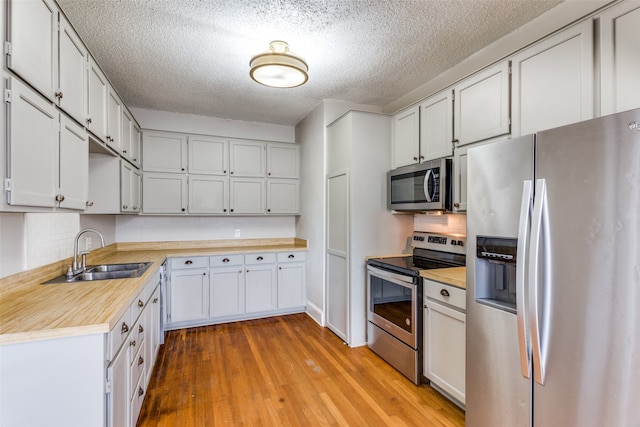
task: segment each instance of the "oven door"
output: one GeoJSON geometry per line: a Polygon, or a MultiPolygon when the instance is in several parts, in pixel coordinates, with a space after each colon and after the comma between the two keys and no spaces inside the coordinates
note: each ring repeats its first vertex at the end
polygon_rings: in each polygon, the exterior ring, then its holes
{"type": "Polygon", "coordinates": [[[419,349],[419,311],[421,307],[417,305],[422,299],[420,286],[421,280],[415,277],[394,273],[368,265],[367,270],[368,314],[368,320],[414,349],[419,349]]]}

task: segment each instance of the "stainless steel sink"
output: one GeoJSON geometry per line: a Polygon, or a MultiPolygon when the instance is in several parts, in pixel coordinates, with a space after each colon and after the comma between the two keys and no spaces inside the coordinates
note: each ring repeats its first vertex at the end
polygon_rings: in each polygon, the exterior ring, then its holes
{"type": "Polygon", "coordinates": [[[140,277],[152,264],[152,262],[145,262],[143,263],[108,264],[89,266],[82,272],[69,277],[65,274],[43,283],[44,284],[69,283],[90,281],[109,280],[140,277]]]}

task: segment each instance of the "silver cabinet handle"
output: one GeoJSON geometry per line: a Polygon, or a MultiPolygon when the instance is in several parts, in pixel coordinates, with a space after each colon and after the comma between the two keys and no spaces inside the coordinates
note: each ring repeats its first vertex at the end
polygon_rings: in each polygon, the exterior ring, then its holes
{"type": "Polygon", "coordinates": [[[123,321],[121,328],[121,333],[123,334],[129,332],[129,328],[127,324],[124,322],[123,321]]]}
{"type": "Polygon", "coordinates": [[[144,329],[142,325],[139,325],[139,327],[138,332],[140,333],[144,332],[144,329]]]}
{"type": "Polygon", "coordinates": [[[445,289],[441,289],[440,291],[440,295],[441,295],[445,297],[449,297],[450,295],[450,293],[445,289]]]}
{"type": "Polygon", "coordinates": [[[144,360],[141,355],[138,360],[138,365],[142,365],[144,362],[144,360]]]}
{"type": "Polygon", "coordinates": [[[137,304],[139,308],[140,306],[140,308],[144,306],[144,303],[140,300],[139,299],[137,304]]]}

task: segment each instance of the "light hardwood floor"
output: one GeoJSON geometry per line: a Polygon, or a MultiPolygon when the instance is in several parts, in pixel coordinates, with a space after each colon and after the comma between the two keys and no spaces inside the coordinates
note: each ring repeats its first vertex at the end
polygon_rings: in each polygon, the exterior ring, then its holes
{"type": "Polygon", "coordinates": [[[415,386],[366,347],[350,348],[328,330],[319,326],[304,313],[271,318],[180,330],[168,332],[154,371],[138,422],[138,427],[216,426],[464,426],[464,413],[427,385],[415,386]]]}

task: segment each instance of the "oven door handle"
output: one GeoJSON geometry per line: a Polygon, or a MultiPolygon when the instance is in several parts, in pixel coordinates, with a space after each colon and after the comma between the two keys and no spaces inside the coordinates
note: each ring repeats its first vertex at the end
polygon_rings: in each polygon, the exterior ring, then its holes
{"type": "Polygon", "coordinates": [[[406,287],[414,284],[414,276],[409,276],[387,271],[370,265],[368,265],[367,269],[369,273],[375,276],[406,287]]]}

